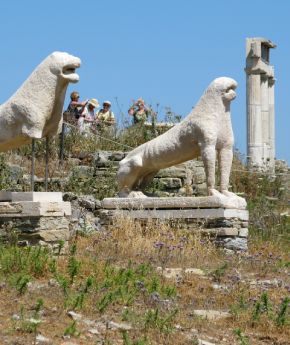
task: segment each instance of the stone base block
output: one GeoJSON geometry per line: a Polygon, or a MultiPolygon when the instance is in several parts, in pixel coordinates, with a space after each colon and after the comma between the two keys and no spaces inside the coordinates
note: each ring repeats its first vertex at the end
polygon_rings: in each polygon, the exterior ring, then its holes
{"type": "Polygon", "coordinates": [[[166,219],[170,220],[175,219],[226,219],[237,218],[244,221],[248,219],[248,210],[229,209],[217,208],[213,208],[211,209],[172,209],[168,210],[156,209],[144,209],[138,210],[134,209],[130,210],[123,210],[117,209],[113,211],[111,210],[104,210],[103,214],[107,213],[108,216],[112,215],[117,216],[128,216],[134,219],[166,219]]]}
{"type": "Polygon", "coordinates": [[[233,202],[233,197],[227,198],[223,196],[215,196],[211,197],[197,197],[139,198],[107,198],[102,201],[102,208],[97,211],[102,226],[108,226],[121,217],[128,217],[137,221],[140,221],[143,226],[149,222],[158,223],[166,223],[175,229],[186,229],[210,236],[216,244],[225,248],[233,250],[247,250],[247,242],[248,230],[247,228],[249,217],[244,199],[237,197],[237,201],[233,202]],[[241,205],[240,209],[236,206],[241,205]]]}
{"type": "Polygon", "coordinates": [[[32,202],[61,202],[63,201],[61,192],[18,192],[4,191],[0,191],[0,202],[6,201],[11,202],[31,201],[32,202]]]}
{"type": "Polygon", "coordinates": [[[104,209],[185,209],[216,208],[227,208],[234,209],[245,210],[247,205],[245,199],[235,195],[228,197],[224,196],[223,194],[219,193],[218,195],[203,197],[147,197],[125,198],[106,198],[102,201],[102,205],[104,209]]]}
{"type": "Polygon", "coordinates": [[[16,237],[20,245],[28,245],[45,244],[52,248],[61,241],[67,242],[70,236],[69,223],[68,215],[69,217],[71,214],[71,206],[70,202],[44,202],[22,201],[16,202],[0,202],[0,240],[4,241],[8,241],[16,237]]]}
{"type": "Polygon", "coordinates": [[[22,201],[17,202],[0,202],[0,218],[9,217],[7,218],[16,217],[34,217],[41,216],[45,217],[50,216],[71,216],[71,207],[70,202],[40,202],[22,201]]]}

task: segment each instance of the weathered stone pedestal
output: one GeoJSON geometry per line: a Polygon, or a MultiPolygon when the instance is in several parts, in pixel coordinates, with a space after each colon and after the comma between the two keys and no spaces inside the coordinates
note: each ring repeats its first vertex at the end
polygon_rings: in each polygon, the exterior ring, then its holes
{"type": "Polygon", "coordinates": [[[175,228],[185,228],[191,231],[198,231],[209,236],[219,245],[225,248],[235,250],[247,250],[248,224],[248,213],[245,200],[238,197],[234,198],[230,198],[222,196],[213,196],[209,197],[183,197],[161,198],[107,198],[102,201],[102,209],[97,210],[103,226],[107,226],[120,216],[132,218],[146,224],[147,221],[165,222],[171,224],[175,228]]]}
{"type": "Polygon", "coordinates": [[[70,202],[62,202],[62,193],[44,192],[2,192],[0,194],[0,236],[4,241],[10,237],[15,232],[18,241],[24,245],[34,245],[39,244],[53,247],[59,244],[59,241],[68,241],[70,233],[69,228],[69,220],[68,218],[71,214],[71,207],[70,202]]]}

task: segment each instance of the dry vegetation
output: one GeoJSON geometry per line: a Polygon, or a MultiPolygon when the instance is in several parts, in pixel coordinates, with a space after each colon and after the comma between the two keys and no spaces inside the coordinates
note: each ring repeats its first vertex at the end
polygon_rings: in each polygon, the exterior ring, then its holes
{"type": "Polygon", "coordinates": [[[198,344],[198,338],[217,344],[289,344],[290,332],[289,297],[289,253],[280,242],[268,242],[251,239],[249,252],[236,255],[227,255],[196,233],[181,230],[177,231],[164,225],[150,225],[145,229],[127,219],[120,219],[106,232],[98,233],[88,237],[77,236],[71,242],[67,255],[53,255],[40,248],[19,248],[12,245],[0,247],[0,333],[3,344],[34,344],[37,335],[41,334],[51,340],[50,344],[65,344],[68,338],[75,344],[198,344]],[[229,316],[218,320],[207,320],[193,314],[195,309],[229,311],[229,316]],[[166,268],[183,268],[180,273],[165,277],[166,268]],[[186,268],[200,268],[205,274],[184,273],[186,268]],[[72,310],[82,316],[74,316],[75,320],[67,313],[72,310]],[[119,324],[116,330],[111,321],[119,324]],[[94,335],[92,329],[99,333],[94,335]]]}
{"type": "MultiPolygon", "coordinates": [[[[93,344],[152,345],[193,345],[202,344],[201,339],[210,343],[225,345],[283,345],[290,344],[290,298],[289,217],[285,216],[289,196],[285,190],[283,178],[271,179],[263,174],[249,173],[237,157],[234,164],[231,180],[232,190],[244,193],[248,202],[251,222],[250,227],[249,249],[247,253],[229,254],[217,248],[206,238],[200,236],[197,228],[195,233],[163,225],[150,224],[145,228],[127,219],[117,219],[108,231],[95,233],[89,236],[78,234],[71,241],[66,255],[53,254],[42,248],[22,248],[15,246],[15,237],[11,236],[10,243],[0,244],[0,344],[16,345],[41,344],[39,334],[48,338],[47,344],[66,344],[89,345],[93,344]],[[195,314],[194,310],[228,311],[228,316],[215,320],[205,319],[195,314]],[[203,270],[186,273],[191,268],[203,270]]],[[[77,135],[66,138],[66,154],[71,157],[82,152],[93,152],[97,149],[121,149],[91,138],[81,138],[77,135]]],[[[25,167],[29,173],[30,147],[25,147],[0,159],[1,189],[8,187],[10,182],[5,166],[6,159],[25,167]]],[[[50,149],[50,177],[65,176],[72,166],[66,160],[62,169],[58,169],[58,146],[53,144],[50,149]]],[[[43,158],[45,143],[38,143],[36,175],[44,176],[43,158]]],[[[121,143],[134,145],[135,137],[125,133],[121,143]]],[[[60,253],[64,243],[59,243],[60,253]]]]}

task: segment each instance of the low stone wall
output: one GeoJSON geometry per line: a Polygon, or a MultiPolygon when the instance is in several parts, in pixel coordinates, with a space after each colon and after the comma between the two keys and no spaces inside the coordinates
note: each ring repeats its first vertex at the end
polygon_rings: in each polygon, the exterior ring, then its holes
{"type": "MultiPolygon", "coordinates": [[[[169,168],[160,170],[156,175],[148,190],[152,193],[158,196],[172,196],[185,195],[189,196],[206,195],[205,173],[202,161],[196,160],[192,160],[169,168]]],[[[78,157],[74,157],[76,165],[71,173],[84,178],[94,174],[98,177],[115,176],[120,161],[126,156],[126,152],[116,151],[99,151],[93,154],[89,154],[81,153],[78,157]]]]}
{"type": "MultiPolygon", "coordinates": [[[[148,188],[148,192],[157,196],[197,196],[206,195],[205,173],[202,161],[198,160],[192,160],[176,166],[161,170],[157,174],[151,184],[148,188]]],[[[50,189],[57,190],[66,189],[66,186],[69,182],[71,178],[75,178],[76,182],[81,184],[84,181],[91,178],[100,178],[103,182],[107,177],[110,182],[115,178],[119,163],[126,155],[126,152],[118,151],[98,151],[94,153],[82,152],[75,156],[68,159],[68,164],[73,167],[65,178],[51,177],[49,180],[50,189]]],[[[30,190],[30,175],[24,174],[23,169],[18,165],[14,164],[10,166],[10,173],[14,183],[13,191],[30,190]]],[[[35,177],[35,191],[44,191],[44,178],[35,177]]]]}

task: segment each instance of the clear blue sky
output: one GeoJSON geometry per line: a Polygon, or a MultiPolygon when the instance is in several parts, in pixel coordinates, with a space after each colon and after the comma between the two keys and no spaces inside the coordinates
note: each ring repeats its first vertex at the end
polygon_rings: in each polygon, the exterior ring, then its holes
{"type": "Polygon", "coordinates": [[[236,146],[242,153],[246,154],[246,110],[245,87],[245,37],[265,37],[277,44],[277,48],[271,51],[271,64],[275,65],[276,83],[276,155],[278,159],[286,159],[290,164],[290,152],[289,148],[290,132],[290,0],[198,0],[142,0],[109,0],[99,1],[51,0],[47,1],[21,0],[1,0],[0,5],[0,30],[2,34],[0,93],[0,104],[9,98],[42,60],[53,51],[66,51],[81,58],[83,64],[79,70],[80,80],[78,84],[69,86],[68,94],[75,89],[79,90],[82,98],[96,98],[100,101],[107,99],[113,101],[113,110],[121,122],[121,116],[115,102],[116,96],[125,115],[132,99],[141,97],[154,106],[160,103],[160,114],[164,113],[164,107],[170,106],[173,111],[185,116],[195,104],[208,84],[216,77],[228,76],[237,80],[239,84],[237,98],[232,105],[232,117],[236,146]]]}

